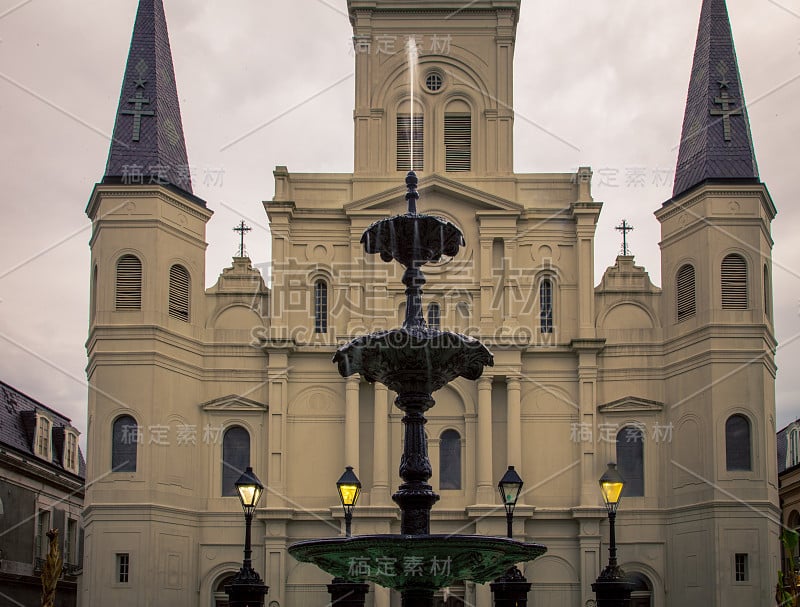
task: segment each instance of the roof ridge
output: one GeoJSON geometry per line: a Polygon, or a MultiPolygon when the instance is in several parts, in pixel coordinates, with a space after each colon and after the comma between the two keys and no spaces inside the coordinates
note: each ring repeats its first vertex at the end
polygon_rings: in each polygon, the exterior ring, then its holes
{"type": "Polygon", "coordinates": [[[0,385],[6,388],[10,391],[30,401],[35,405],[52,413],[58,416],[62,421],[66,421],[70,427],[75,428],[72,425],[72,420],[63,414],[48,406],[18,389],[5,382],[0,379],[0,385]]]}

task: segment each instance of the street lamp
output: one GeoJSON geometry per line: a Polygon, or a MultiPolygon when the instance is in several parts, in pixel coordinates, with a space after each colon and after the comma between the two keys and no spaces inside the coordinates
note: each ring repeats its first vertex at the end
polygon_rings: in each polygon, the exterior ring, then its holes
{"type": "MultiPolygon", "coordinates": [[[[527,597],[532,585],[526,579],[518,567],[512,566],[505,574],[490,584],[490,589],[494,597],[494,607],[527,607],[527,597]]],[[[498,484],[499,493],[506,512],[507,526],[507,536],[510,540],[513,535],[513,514],[524,482],[515,470],[514,466],[508,466],[508,469],[498,484]]]]}
{"type": "Polygon", "coordinates": [[[351,537],[352,514],[361,491],[361,483],[353,471],[353,466],[347,466],[345,471],[336,484],[340,499],[344,510],[346,535],[347,537],[351,537]]]}
{"type": "Polygon", "coordinates": [[[609,463],[607,469],[600,479],[599,483],[608,514],[610,526],[609,563],[592,586],[597,598],[598,607],[628,607],[630,603],[630,598],[632,586],[626,579],[625,572],[618,566],[615,530],[616,513],[621,499],[621,495],[625,485],[625,481],[617,470],[615,463],[609,463]]]}
{"type": "Polygon", "coordinates": [[[523,485],[523,481],[514,468],[514,466],[510,466],[500,481],[498,487],[501,498],[506,511],[507,525],[507,537],[512,539],[513,513],[523,485]]]}
{"type": "MultiPolygon", "coordinates": [[[[342,578],[336,576],[327,587],[331,598],[331,604],[340,607],[364,607],[366,597],[369,587],[365,582],[349,582],[342,578]]],[[[361,491],[361,483],[355,474],[352,466],[347,466],[345,471],[336,483],[338,492],[345,516],[345,528],[346,538],[351,536],[352,515],[361,491]]]]}
{"type": "Polygon", "coordinates": [[[265,488],[253,471],[249,465],[235,484],[245,515],[246,528],[243,565],[230,584],[225,586],[225,592],[229,595],[229,607],[263,607],[264,597],[268,591],[268,587],[264,584],[259,575],[252,567],[251,529],[252,519],[258,502],[265,488]]]}

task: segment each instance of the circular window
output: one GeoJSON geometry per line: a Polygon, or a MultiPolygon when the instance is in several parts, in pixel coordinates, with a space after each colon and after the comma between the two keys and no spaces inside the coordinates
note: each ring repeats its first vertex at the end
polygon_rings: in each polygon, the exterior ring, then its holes
{"type": "Polygon", "coordinates": [[[443,86],[444,82],[443,78],[441,74],[437,72],[430,72],[426,77],[425,84],[428,91],[433,92],[437,92],[441,90],[443,86]]]}

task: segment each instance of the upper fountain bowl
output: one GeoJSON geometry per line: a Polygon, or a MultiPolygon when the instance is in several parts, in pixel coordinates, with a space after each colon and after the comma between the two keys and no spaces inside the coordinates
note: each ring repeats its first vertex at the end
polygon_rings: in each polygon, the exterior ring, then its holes
{"type": "Polygon", "coordinates": [[[379,254],[384,262],[397,261],[406,267],[421,266],[427,263],[439,261],[443,255],[454,257],[465,243],[463,235],[455,225],[441,218],[416,212],[416,204],[419,194],[416,190],[417,176],[411,171],[405,180],[409,190],[406,196],[409,206],[408,213],[380,220],[369,226],[360,240],[368,254],[379,254]]]}

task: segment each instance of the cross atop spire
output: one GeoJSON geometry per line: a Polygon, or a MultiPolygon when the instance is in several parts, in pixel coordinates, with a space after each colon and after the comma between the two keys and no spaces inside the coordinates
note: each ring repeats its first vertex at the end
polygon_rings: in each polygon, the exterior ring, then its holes
{"type": "Polygon", "coordinates": [[[692,73],[688,93],[673,194],[674,198],[706,180],[758,180],[758,172],[728,13],[725,0],[703,0],[692,73]]]}
{"type": "Polygon", "coordinates": [[[141,184],[156,184],[174,186],[192,195],[191,178],[184,137],[167,26],[162,0],[140,0],[136,17],[126,69],[124,74],[118,110],[103,183],[141,184]]]}

